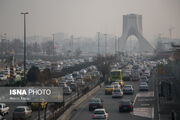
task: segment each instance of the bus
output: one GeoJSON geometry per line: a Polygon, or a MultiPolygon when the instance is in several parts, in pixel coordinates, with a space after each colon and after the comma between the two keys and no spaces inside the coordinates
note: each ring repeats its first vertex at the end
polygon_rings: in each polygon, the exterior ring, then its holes
{"type": "Polygon", "coordinates": [[[115,82],[117,80],[122,80],[122,70],[111,70],[110,75],[110,82],[115,82]]]}

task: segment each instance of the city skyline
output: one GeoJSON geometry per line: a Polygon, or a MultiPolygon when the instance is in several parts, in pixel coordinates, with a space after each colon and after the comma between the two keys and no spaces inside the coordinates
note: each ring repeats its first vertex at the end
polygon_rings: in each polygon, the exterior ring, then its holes
{"type": "Polygon", "coordinates": [[[9,0],[0,0],[0,15],[1,19],[0,24],[0,35],[7,33],[7,36],[11,38],[18,38],[23,36],[23,16],[19,13],[28,11],[29,13],[27,16],[27,36],[32,36],[36,35],[41,36],[50,36],[54,33],[63,32],[76,35],[89,37],[93,37],[99,31],[104,33],[116,35],[120,37],[122,33],[122,19],[123,15],[132,13],[139,14],[143,16],[142,20],[143,26],[143,35],[148,41],[152,42],[156,36],[160,33],[162,33],[162,36],[169,37],[169,33],[168,29],[173,26],[175,28],[172,33],[173,38],[180,38],[179,32],[180,30],[180,22],[179,24],[180,16],[177,11],[180,10],[180,1],[176,0],[153,0],[149,1],[139,0],[132,1],[128,0],[127,1],[119,0],[75,0],[77,1],[55,0],[51,1],[45,0],[33,0],[29,1],[17,0],[13,1],[9,0]]]}

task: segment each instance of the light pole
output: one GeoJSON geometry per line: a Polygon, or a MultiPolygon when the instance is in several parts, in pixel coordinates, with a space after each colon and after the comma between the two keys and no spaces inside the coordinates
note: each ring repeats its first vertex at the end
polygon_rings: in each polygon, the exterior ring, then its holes
{"type": "Polygon", "coordinates": [[[117,37],[115,35],[115,55],[117,51],[117,37]]]}
{"type": "Polygon", "coordinates": [[[54,56],[54,51],[55,53],[54,46],[54,34],[52,34],[53,36],[53,58],[54,56]]]}
{"type": "Polygon", "coordinates": [[[100,55],[100,32],[98,32],[98,55],[100,55]]]}
{"type": "Polygon", "coordinates": [[[26,14],[28,14],[28,12],[22,12],[21,14],[25,15],[24,16],[24,77],[25,85],[27,81],[26,80],[26,14]]]}
{"type": "Polygon", "coordinates": [[[104,34],[105,42],[105,57],[107,54],[107,34],[104,34]]]}

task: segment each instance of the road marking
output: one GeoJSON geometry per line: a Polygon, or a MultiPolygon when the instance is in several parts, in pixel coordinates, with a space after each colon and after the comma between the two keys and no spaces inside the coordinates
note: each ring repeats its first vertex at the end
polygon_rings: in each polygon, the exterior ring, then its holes
{"type": "Polygon", "coordinates": [[[154,116],[154,108],[140,107],[142,108],[134,108],[134,110],[131,114],[138,116],[149,118],[152,118],[153,120],[154,116]]]}
{"type": "Polygon", "coordinates": [[[141,98],[136,101],[143,102],[141,101],[145,102],[150,101],[154,101],[156,99],[152,98],[151,99],[145,98],[141,98]]]}
{"type": "Polygon", "coordinates": [[[136,95],[133,102],[133,107],[137,98],[137,93],[136,95]]]}
{"type": "Polygon", "coordinates": [[[146,106],[150,106],[150,104],[142,104],[140,105],[145,107],[146,106]]]}
{"type": "Polygon", "coordinates": [[[154,119],[154,106],[152,109],[152,119],[154,119]]]}
{"type": "Polygon", "coordinates": [[[154,91],[150,91],[148,92],[141,92],[137,93],[137,96],[140,97],[154,97],[154,91]]]}

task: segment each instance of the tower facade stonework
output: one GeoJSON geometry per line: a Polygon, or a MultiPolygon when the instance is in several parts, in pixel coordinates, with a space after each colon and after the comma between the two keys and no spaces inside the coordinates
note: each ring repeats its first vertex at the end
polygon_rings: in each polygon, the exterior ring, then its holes
{"type": "Polygon", "coordinates": [[[137,40],[138,38],[139,46],[139,51],[142,52],[153,52],[154,49],[147,40],[143,37],[142,20],[142,15],[133,14],[129,14],[127,15],[123,15],[123,30],[122,35],[119,39],[119,47],[120,51],[124,51],[125,49],[126,44],[128,37],[132,35],[136,36],[137,40]]]}

